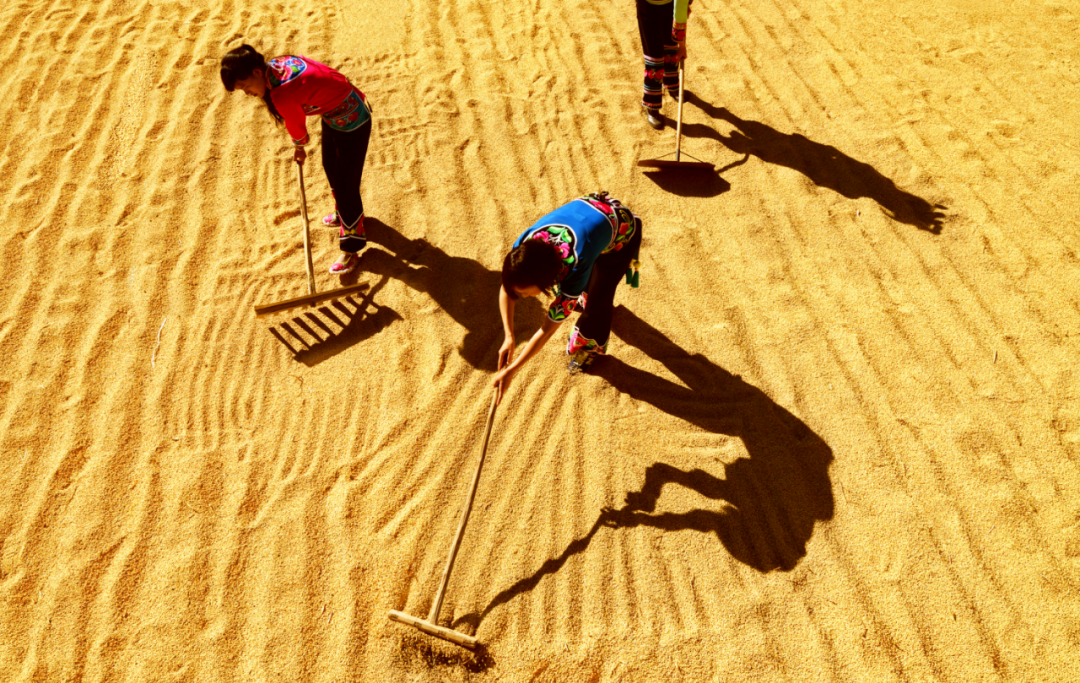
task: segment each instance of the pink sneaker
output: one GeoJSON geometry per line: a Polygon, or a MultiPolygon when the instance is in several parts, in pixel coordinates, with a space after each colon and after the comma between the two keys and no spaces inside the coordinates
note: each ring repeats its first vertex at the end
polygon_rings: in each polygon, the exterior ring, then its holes
{"type": "Polygon", "coordinates": [[[359,261],[359,253],[342,252],[340,258],[328,269],[331,274],[343,275],[352,272],[355,268],[359,261]]]}
{"type": "Polygon", "coordinates": [[[339,216],[336,210],[330,214],[326,216],[322,219],[323,224],[328,227],[338,227],[341,225],[340,221],[339,216]]]}

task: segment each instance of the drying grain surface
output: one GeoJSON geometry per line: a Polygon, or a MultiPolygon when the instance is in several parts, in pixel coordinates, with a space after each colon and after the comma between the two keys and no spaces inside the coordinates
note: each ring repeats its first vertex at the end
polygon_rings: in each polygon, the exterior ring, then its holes
{"type": "MultiPolygon", "coordinates": [[[[723,169],[711,177],[641,172],[635,162],[673,150],[674,132],[648,130],[638,113],[640,50],[631,0],[387,2],[182,0],[10,0],[0,14],[0,521],[0,681],[1072,681],[1080,679],[1080,195],[1080,5],[1066,1],[695,0],[690,23],[684,150],[723,169]],[[478,453],[498,347],[497,270],[512,239],[540,215],[582,193],[604,189],[626,202],[645,222],[641,289],[620,288],[610,356],[590,375],[567,377],[560,334],[517,378],[496,419],[488,463],[443,610],[442,624],[478,635],[485,648],[475,655],[386,620],[391,608],[427,615],[478,453]],[[370,287],[345,301],[256,320],[252,305],[305,293],[300,215],[289,141],[253,100],[221,88],[217,60],[244,40],[271,54],[302,53],[342,70],[370,96],[376,121],[363,189],[372,244],[351,282],[370,287]]],[[[335,234],[318,223],[332,201],[314,149],[307,171],[319,288],[340,286],[325,270],[335,256],[335,234]]],[[[540,322],[539,302],[519,309],[519,342],[540,322]]]]}

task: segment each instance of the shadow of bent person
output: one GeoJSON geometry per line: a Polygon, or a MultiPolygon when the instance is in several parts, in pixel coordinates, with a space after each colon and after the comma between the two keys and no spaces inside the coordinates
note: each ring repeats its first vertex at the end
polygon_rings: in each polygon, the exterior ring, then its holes
{"type": "Polygon", "coordinates": [[[476,627],[493,609],[536,587],[543,578],[558,571],[573,556],[586,550],[595,534],[603,528],[651,527],[665,531],[690,530],[714,534],[734,559],[761,572],[792,571],[802,559],[817,522],[833,518],[834,502],[828,470],[833,459],[831,448],[805,424],[753,386],[701,356],[690,354],[620,305],[613,316],[613,334],[661,363],[687,386],[655,376],[611,356],[598,359],[590,372],[634,399],[651,404],[666,413],[712,432],[740,438],[748,455],[724,466],[723,479],[701,469],[684,470],[660,461],[648,466],[640,489],[627,493],[622,508],[603,508],[588,533],[570,543],[558,557],[546,560],[537,571],[498,593],[480,614],[463,615],[458,621],[476,627]],[[698,509],[683,513],[655,512],[663,490],[667,485],[684,486],[710,499],[728,503],[719,510],[698,509]]]}
{"type": "Polygon", "coordinates": [[[941,234],[947,206],[935,204],[898,188],[894,182],[867,164],[847,156],[834,147],[815,142],[800,134],[784,134],[762,123],[741,119],[723,107],[714,106],[688,91],[684,91],[685,102],[696,106],[712,118],[728,122],[737,129],[726,136],[703,124],[683,124],[683,136],[713,138],[735,153],[753,155],[766,162],[788,167],[801,173],[819,186],[828,188],[850,199],[867,197],[877,202],[892,219],[935,234],[941,234]]]}
{"type": "Polygon", "coordinates": [[[735,559],[762,572],[792,570],[804,555],[816,523],[833,517],[834,503],[828,469],[833,459],[831,448],[804,423],[767,396],[764,392],[698,354],[690,354],[621,305],[613,318],[613,331],[624,343],[634,346],[669,369],[683,384],[679,384],[638,369],[613,356],[599,360],[593,372],[621,392],[712,433],[740,438],[748,456],[726,465],[723,480],[699,469],[684,471],[659,461],[647,468],[641,490],[627,494],[624,508],[613,512],[620,526],[648,525],[669,530],[688,529],[712,530],[735,559]],[[720,512],[696,511],[684,515],[652,514],[664,485],[679,484],[711,499],[725,501],[730,505],[720,512]]]}

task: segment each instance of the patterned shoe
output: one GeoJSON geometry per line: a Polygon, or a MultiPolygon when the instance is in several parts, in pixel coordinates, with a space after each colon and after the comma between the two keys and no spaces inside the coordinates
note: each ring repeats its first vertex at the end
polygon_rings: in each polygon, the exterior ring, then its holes
{"type": "Polygon", "coordinates": [[[330,214],[326,216],[322,219],[323,224],[328,227],[340,227],[341,224],[339,216],[336,210],[330,214]]]}
{"type": "Polygon", "coordinates": [[[359,262],[359,256],[357,253],[343,252],[340,257],[328,270],[332,274],[343,275],[352,272],[359,262]]]}
{"type": "Polygon", "coordinates": [[[656,130],[661,130],[664,126],[664,120],[660,117],[660,113],[659,109],[655,109],[642,105],[642,112],[648,124],[649,125],[656,130]]]}

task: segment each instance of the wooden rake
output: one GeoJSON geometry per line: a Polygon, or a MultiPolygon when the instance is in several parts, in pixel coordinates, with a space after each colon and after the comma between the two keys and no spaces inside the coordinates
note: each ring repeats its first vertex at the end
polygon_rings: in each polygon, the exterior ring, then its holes
{"type": "Polygon", "coordinates": [[[486,454],[495,414],[501,391],[501,386],[494,394],[488,415],[485,434],[481,453],[459,524],[442,576],[441,582],[426,620],[395,610],[389,611],[389,619],[412,626],[425,633],[444,639],[461,646],[472,649],[478,645],[477,638],[451,629],[437,625],[438,617],[459,547],[461,543],[477,489],[486,454]]]}
{"type": "Polygon", "coordinates": [[[254,306],[256,316],[263,315],[305,305],[313,305],[320,302],[339,297],[368,288],[366,283],[352,285],[323,292],[317,292],[313,269],[310,241],[310,231],[306,205],[306,196],[302,163],[297,162],[297,169],[301,201],[301,212],[304,229],[304,239],[305,261],[308,284],[308,295],[297,297],[277,302],[254,306]]]}
{"type": "Polygon", "coordinates": [[[683,61],[679,62],[679,98],[675,156],[675,160],[659,158],[638,161],[638,167],[659,168],[671,168],[715,171],[714,164],[697,160],[691,162],[681,160],[681,128],[683,105],[683,61]]]}

